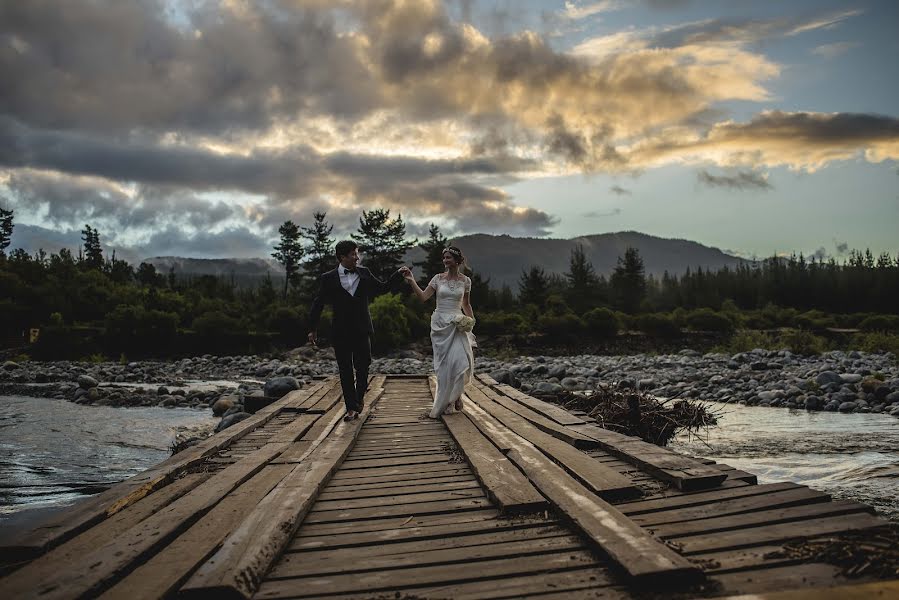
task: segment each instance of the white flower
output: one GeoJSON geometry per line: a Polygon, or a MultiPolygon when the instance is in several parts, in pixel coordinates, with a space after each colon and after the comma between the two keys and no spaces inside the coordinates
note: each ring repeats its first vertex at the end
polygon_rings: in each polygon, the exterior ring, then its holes
{"type": "Polygon", "coordinates": [[[475,324],[475,319],[471,317],[464,315],[460,315],[453,320],[454,324],[459,331],[466,332],[471,332],[475,324]]]}

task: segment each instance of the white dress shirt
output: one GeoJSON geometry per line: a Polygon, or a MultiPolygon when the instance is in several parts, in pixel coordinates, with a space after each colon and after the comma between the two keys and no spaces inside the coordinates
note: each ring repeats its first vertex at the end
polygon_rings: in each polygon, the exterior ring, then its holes
{"type": "Polygon", "coordinates": [[[341,285],[349,294],[354,296],[357,289],[360,278],[358,272],[348,272],[343,266],[339,266],[338,269],[341,285]]]}

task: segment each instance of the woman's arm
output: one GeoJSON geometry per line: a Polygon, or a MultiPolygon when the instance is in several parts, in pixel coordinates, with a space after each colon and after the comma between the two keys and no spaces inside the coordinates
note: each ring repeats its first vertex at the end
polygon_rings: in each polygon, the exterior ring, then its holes
{"type": "Polygon", "coordinates": [[[472,318],[474,318],[473,310],[470,301],[470,292],[466,291],[463,296],[462,303],[462,310],[464,314],[472,318]]]}
{"type": "Polygon", "coordinates": [[[431,298],[434,293],[434,289],[429,284],[423,291],[418,285],[410,269],[404,267],[403,273],[405,280],[412,288],[413,293],[423,302],[424,302],[431,298]]]}

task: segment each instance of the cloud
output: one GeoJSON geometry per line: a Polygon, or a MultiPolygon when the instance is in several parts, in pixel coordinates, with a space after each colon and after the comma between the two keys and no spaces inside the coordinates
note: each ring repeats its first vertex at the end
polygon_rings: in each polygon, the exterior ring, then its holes
{"type": "Polygon", "coordinates": [[[846,254],[849,250],[849,246],[847,242],[838,242],[834,237],[834,243],[837,254],[841,256],[846,254]]]}
{"type": "Polygon", "coordinates": [[[621,9],[623,5],[619,0],[600,0],[589,3],[583,3],[567,1],[564,3],[565,9],[559,12],[560,16],[566,19],[573,20],[578,20],[605,12],[615,11],[621,9]]]}
{"type": "Polygon", "coordinates": [[[613,193],[619,196],[626,195],[632,195],[632,192],[616,184],[611,187],[610,190],[613,193]]]}
{"type": "Polygon", "coordinates": [[[811,260],[815,260],[821,262],[828,260],[830,256],[827,252],[823,246],[817,249],[807,257],[811,260]]]}
{"type": "Polygon", "coordinates": [[[606,217],[617,216],[621,214],[622,210],[621,208],[614,208],[607,211],[590,211],[585,213],[584,212],[582,216],[586,218],[599,218],[606,217]]]}
{"type": "Polygon", "coordinates": [[[860,46],[861,44],[857,42],[839,42],[835,43],[825,44],[814,47],[810,52],[815,55],[820,56],[826,59],[832,59],[846,53],[847,52],[852,49],[860,46]]]}
{"type": "Polygon", "coordinates": [[[748,190],[753,189],[767,191],[774,188],[769,182],[767,174],[750,171],[740,171],[731,175],[714,175],[705,170],[700,170],[697,174],[699,182],[710,187],[722,187],[739,190],[748,190]]]}

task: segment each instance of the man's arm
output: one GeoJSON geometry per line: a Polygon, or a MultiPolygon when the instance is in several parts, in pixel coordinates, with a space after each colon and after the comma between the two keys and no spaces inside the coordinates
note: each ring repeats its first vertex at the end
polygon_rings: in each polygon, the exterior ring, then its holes
{"type": "Polygon", "coordinates": [[[369,293],[370,297],[373,297],[387,292],[396,285],[399,281],[403,279],[403,273],[399,270],[395,271],[386,281],[382,281],[371,272],[371,270],[368,270],[369,275],[371,280],[369,293]]]}
{"type": "Polygon", "coordinates": [[[310,331],[308,335],[309,342],[316,343],[317,335],[317,329],[324,306],[324,304],[331,301],[327,292],[325,274],[320,277],[318,292],[314,298],[311,305],[309,315],[310,331]]]}

